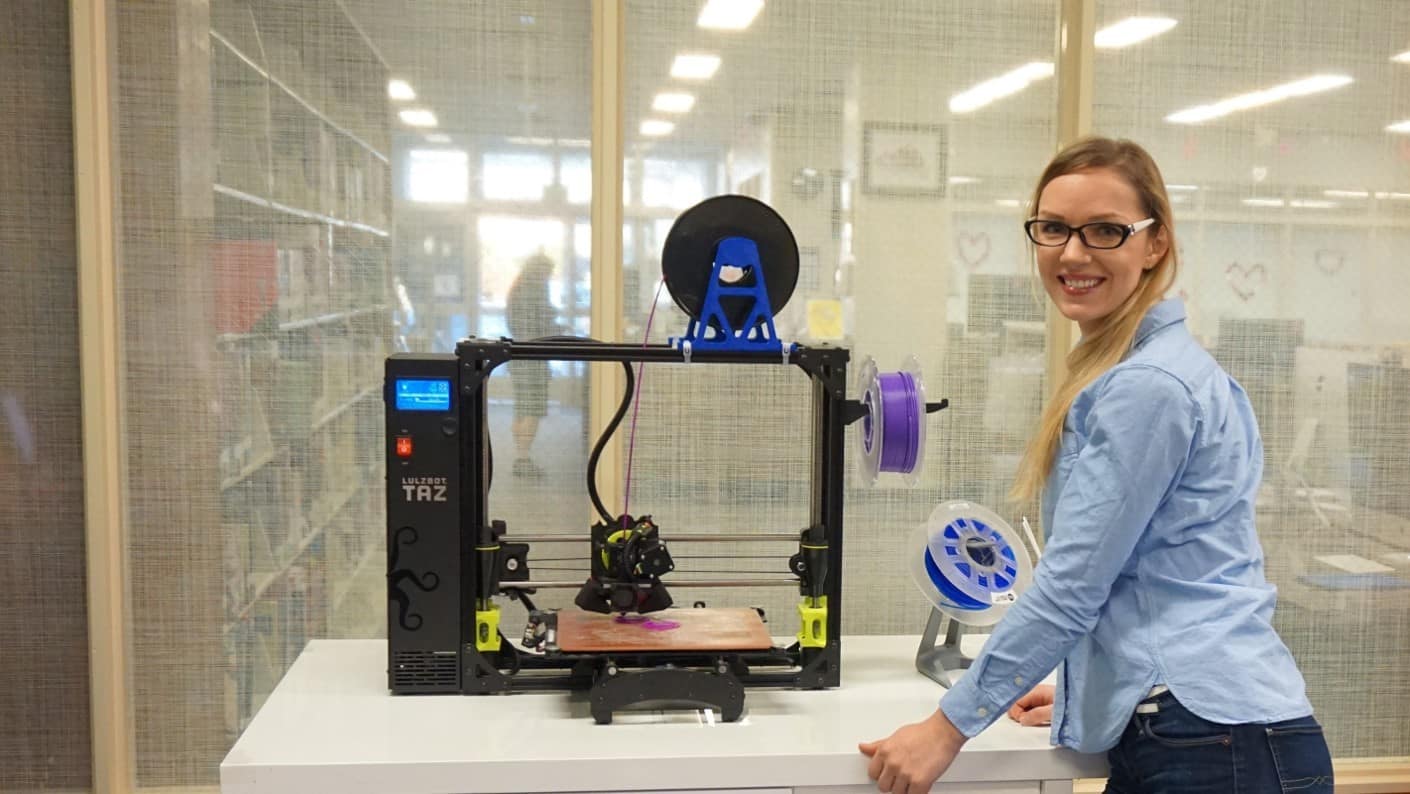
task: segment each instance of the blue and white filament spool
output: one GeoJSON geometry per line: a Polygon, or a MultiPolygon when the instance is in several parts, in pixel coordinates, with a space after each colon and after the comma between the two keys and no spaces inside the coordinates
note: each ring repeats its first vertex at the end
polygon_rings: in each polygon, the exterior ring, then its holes
{"type": "Polygon", "coordinates": [[[986,508],[963,500],[955,500],[939,505],[926,522],[913,532],[910,550],[910,568],[914,581],[931,603],[954,620],[971,626],[989,626],[997,622],[1031,582],[1033,569],[1029,556],[1017,532],[1005,520],[986,508]]]}
{"type": "Polygon", "coordinates": [[[860,371],[861,401],[866,408],[859,434],[860,448],[859,464],[861,474],[869,484],[874,484],[881,472],[901,473],[906,482],[913,485],[918,481],[923,464],[926,439],[926,408],[924,383],[918,361],[911,355],[906,359],[904,368],[896,372],[878,373],[875,361],[869,357],[864,360],[860,371]]]}

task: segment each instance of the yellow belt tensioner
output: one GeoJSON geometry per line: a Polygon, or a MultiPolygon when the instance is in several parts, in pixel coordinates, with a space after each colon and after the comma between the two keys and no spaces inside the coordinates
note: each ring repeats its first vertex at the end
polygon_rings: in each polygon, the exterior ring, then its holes
{"type": "MultiPolygon", "coordinates": [[[[800,631],[797,637],[800,647],[821,648],[827,645],[827,596],[806,596],[797,604],[800,620],[800,631]]],[[[802,549],[824,549],[828,547],[803,544],[802,549]]]]}
{"type": "MultiPolygon", "coordinates": [[[[477,607],[475,614],[475,629],[474,634],[476,650],[483,652],[494,652],[500,649],[499,623],[501,614],[500,606],[487,599],[482,602],[483,608],[477,607]]],[[[489,547],[476,547],[478,552],[497,552],[500,547],[497,545],[489,547]]]]}
{"type": "Polygon", "coordinates": [[[826,628],[827,624],[827,596],[803,597],[798,606],[801,628],[797,638],[801,647],[811,647],[818,648],[825,647],[827,642],[826,628]]]}

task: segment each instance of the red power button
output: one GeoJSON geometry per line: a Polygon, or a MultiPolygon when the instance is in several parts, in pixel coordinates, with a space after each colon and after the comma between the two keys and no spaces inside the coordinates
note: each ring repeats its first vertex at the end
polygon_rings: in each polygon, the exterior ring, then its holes
{"type": "Polygon", "coordinates": [[[408,436],[399,436],[396,440],[396,453],[398,457],[405,458],[411,457],[413,448],[412,442],[412,438],[408,436]]]}

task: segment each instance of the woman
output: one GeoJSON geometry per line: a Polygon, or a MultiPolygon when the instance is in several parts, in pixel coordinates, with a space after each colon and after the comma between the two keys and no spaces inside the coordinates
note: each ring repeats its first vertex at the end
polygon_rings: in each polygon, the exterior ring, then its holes
{"type": "MultiPolygon", "coordinates": [[[[531,449],[541,421],[547,414],[550,369],[548,361],[515,360],[508,362],[514,397],[514,414],[512,429],[517,455],[512,468],[514,476],[542,478],[545,471],[531,459],[531,449]]],[[[513,338],[522,342],[551,335],[556,332],[555,309],[550,300],[549,283],[554,267],[553,261],[541,252],[528,258],[507,293],[506,306],[507,326],[513,338]]]]}
{"type": "Polygon", "coordinates": [[[881,792],[926,792],[966,742],[1003,714],[1035,724],[1050,703],[1053,741],[1084,752],[1107,752],[1111,768],[1108,793],[1147,792],[1332,792],[1331,759],[1294,660],[1270,624],[1276,593],[1264,578],[1262,553],[1254,526],[1254,504],[1263,466],[1259,432],[1245,393],[1189,335],[1182,302],[1162,299],[1177,273],[1173,220],[1162,177],[1150,155],[1134,143],[1093,137],[1065,149],[1046,167],[1034,195],[1032,218],[1025,225],[1045,290],[1060,314],[1078,323],[1082,338],[1068,357],[1068,374],[1046,409],[1019,470],[1014,497],[1041,497],[1047,544],[1031,587],[999,623],[978,658],[929,719],[860,746],[881,792]],[[1057,687],[1033,688],[1062,661],[1057,687]]]}

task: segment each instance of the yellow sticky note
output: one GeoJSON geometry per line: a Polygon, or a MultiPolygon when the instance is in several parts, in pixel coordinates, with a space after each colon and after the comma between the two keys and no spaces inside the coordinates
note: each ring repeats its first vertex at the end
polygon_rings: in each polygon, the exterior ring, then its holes
{"type": "Polygon", "coordinates": [[[810,337],[817,340],[840,340],[844,334],[843,312],[842,301],[834,299],[809,299],[806,305],[807,326],[810,337]]]}

